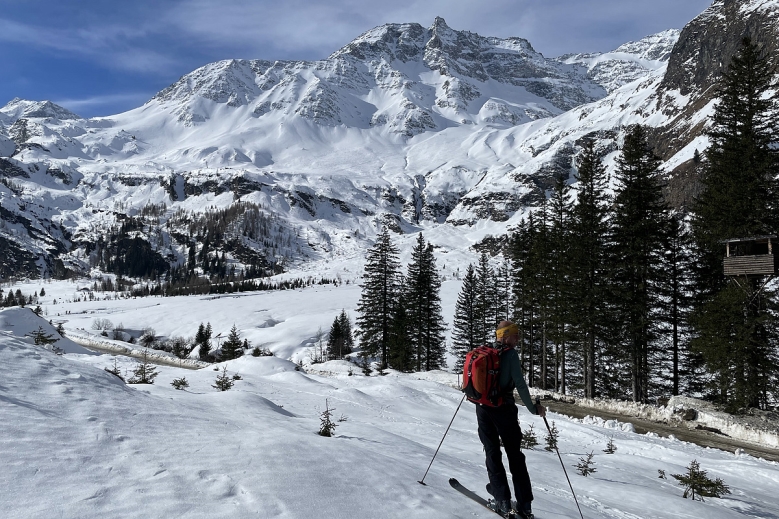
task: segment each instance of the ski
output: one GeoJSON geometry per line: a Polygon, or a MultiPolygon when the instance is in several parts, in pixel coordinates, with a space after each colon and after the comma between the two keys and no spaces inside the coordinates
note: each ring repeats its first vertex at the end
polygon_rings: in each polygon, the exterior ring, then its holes
{"type": "MultiPolygon", "coordinates": [[[[458,480],[454,478],[450,478],[449,483],[453,488],[465,496],[489,510],[495,514],[499,516],[504,517],[503,515],[490,508],[488,500],[483,498],[461,484],[458,480]]],[[[513,513],[511,513],[506,517],[510,518],[514,518],[517,516],[513,513]]]]}

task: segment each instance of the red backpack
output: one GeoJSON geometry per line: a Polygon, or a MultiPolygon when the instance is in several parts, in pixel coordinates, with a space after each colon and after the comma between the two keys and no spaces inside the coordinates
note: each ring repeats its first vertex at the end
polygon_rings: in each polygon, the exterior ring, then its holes
{"type": "Polygon", "coordinates": [[[463,371],[463,385],[462,389],[469,401],[491,407],[497,407],[505,403],[499,387],[500,366],[500,355],[506,348],[498,349],[488,345],[484,345],[471,350],[466,356],[463,371]]]}

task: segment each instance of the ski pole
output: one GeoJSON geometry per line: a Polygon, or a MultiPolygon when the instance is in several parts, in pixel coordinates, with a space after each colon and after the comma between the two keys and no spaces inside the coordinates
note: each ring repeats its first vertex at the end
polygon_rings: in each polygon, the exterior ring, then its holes
{"type": "MultiPolygon", "coordinates": [[[[557,453],[559,459],[573,496],[578,510],[582,519],[584,519],[583,515],[568,475],[559,451],[555,445],[555,450],[557,453]]],[[[543,419],[547,429],[550,435],[552,434],[551,430],[545,415],[543,419]]],[[[540,405],[540,397],[536,397],[536,406],[540,405]]]]}
{"type": "Polygon", "coordinates": [[[422,479],[417,482],[426,486],[424,480],[431,467],[434,460],[456,416],[464,400],[466,395],[463,396],[445,432],[438,447],[435,452],[433,457],[422,479]]]}

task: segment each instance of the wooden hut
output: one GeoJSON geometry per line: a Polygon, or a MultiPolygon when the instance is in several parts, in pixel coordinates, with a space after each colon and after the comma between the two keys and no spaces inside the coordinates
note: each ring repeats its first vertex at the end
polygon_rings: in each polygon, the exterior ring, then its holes
{"type": "Polygon", "coordinates": [[[758,277],[774,275],[777,270],[777,257],[773,252],[773,244],[776,240],[776,236],[760,236],[745,238],[737,238],[725,240],[726,250],[726,255],[723,262],[725,276],[735,276],[758,277]]]}

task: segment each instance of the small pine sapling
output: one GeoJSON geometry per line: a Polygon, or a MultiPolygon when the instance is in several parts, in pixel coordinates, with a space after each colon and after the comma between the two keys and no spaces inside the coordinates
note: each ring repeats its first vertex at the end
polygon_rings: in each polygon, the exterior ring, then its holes
{"type": "Polygon", "coordinates": [[[172,386],[177,390],[183,390],[189,387],[189,384],[185,377],[181,377],[183,378],[174,379],[171,383],[172,386]]]}
{"type": "Polygon", "coordinates": [[[546,446],[543,448],[547,451],[552,451],[557,449],[557,445],[559,432],[556,427],[554,420],[552,426],[548,433],[545,437],[546,446]]]}
{"type": "Polygon", "coordinates": [[[326,398],[326,409],[321,413],[320,418],[321,425],[318,433],[320,436],[331,437],[337,425],[336,423],[332,421],[332,414],[335,409],[330,409],[328,401],[326,398]]]}
{"type": "Polygon", "coordinates": [[[606,448],[602,451],[608,454],[612,454],[616,452],[617,448],[613,440],[613,437],[611,437],[608,442],[606,448]]]}
{"type": "Polygon", "coordinates": [[[35,345],[41,345],[46,346],[55,343],[60,339],[55,339],[53,335],[45,332],[43,328],[40,325],[37,330],[26,335],[32,337],[35,345]]]}
{"type": "Polygon", "coordinates": [[[242,378],[238,373],[234,374],[232,378],[236,381],[241,380],[242,380],[242,378]]]}
{"type": "Polygon", "coordinates": [[[527,449],[532,449],[538,445],[538,441],[536,433],[534,431],[534,427],[532,423],[529,429],[522,432],[522,438],[520,444],[520,448],[524,450],[527,449]]]}
{"type": "Polygon", "coordinates": [[[579,474],[585,477],[589,476],[588,475],[597,472],[594,466],[593,456],[594,458],[593,452],[591,452],[584,457],[580,458],[579,463],[575,466],[579,474]]]}
{"type": "Polygon", "coordinates": [[[712,480],[707,475],[707,471],[701,470],[697,460],[693,460],[687,468],[687,473],[683,474],[671,474],[679,482],[677,483],[685,488],[683,495],[684,498],[691,497],[692,501],[698,499],[703,502],[703,497],[721,497],[722,495],[731,493],[728,486],[719,478],[712,480]]]}
{"type": "Polygon", "coordinates": [[[125,381],[124,377],[122,376],[120,371],[118,367],[117,360],[118,359],[114,358],[114,364],[112,369],[106,368],[104,368],[105,371],[114,375],[123,381],[125,381]]]}
{"type": "Polygon", "coordinates": [[[154,365],[149,362],[148,357],[148,350],[145,349],[138,365],[133,371],[133,377],[127,381],[130,384],[154,384],[154,379],[158,374],[154,365]]]}
{"type": "Polygon", "coordinates": [[[224,366],[222,373],[217,376],[215,384],[211,386],[220,391],[227,391],[233,387],[234,381],[227,375],[226,370],[226,366],[224,366]]]}

